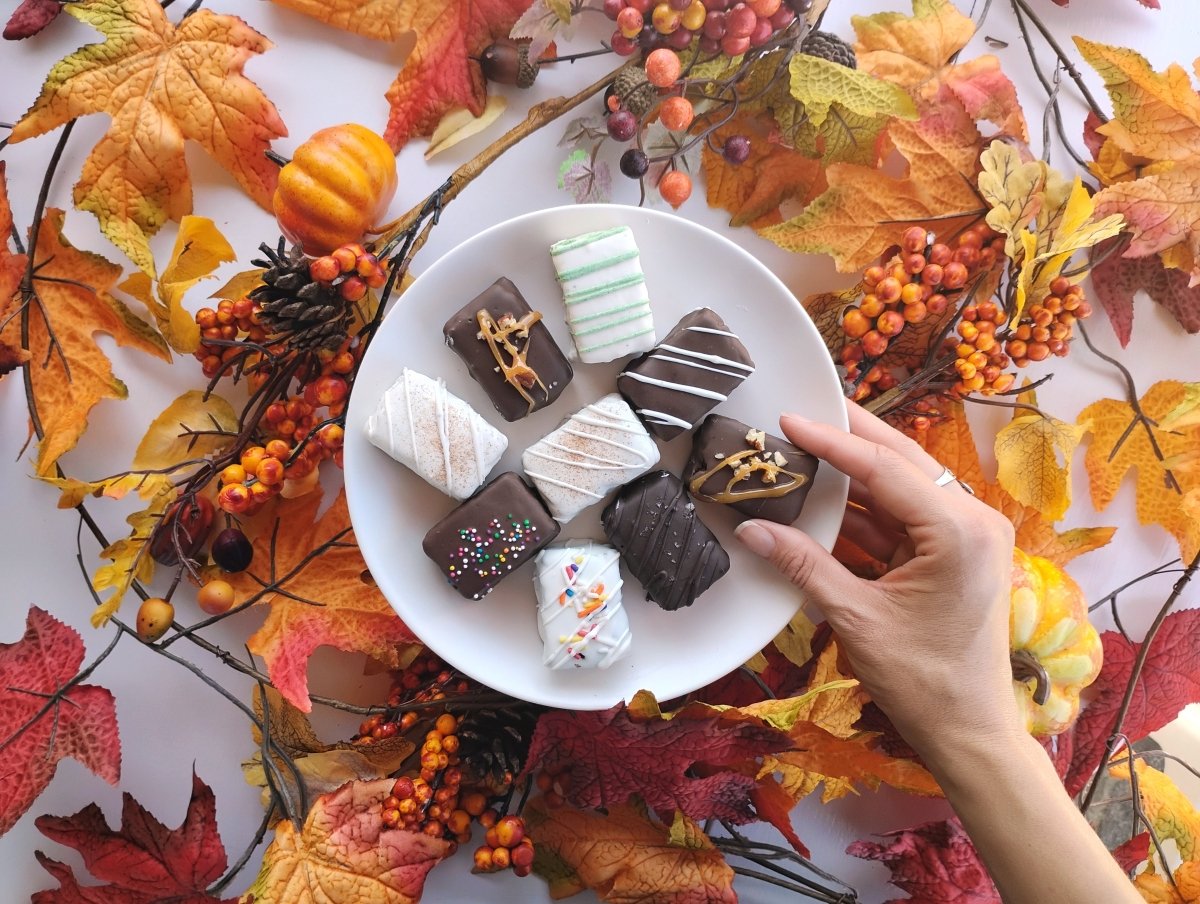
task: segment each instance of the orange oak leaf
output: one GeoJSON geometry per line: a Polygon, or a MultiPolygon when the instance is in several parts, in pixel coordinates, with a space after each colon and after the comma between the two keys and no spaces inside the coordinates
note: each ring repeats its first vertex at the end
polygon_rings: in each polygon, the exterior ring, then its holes
{"type": "MultiPolygon", "coordinates": [[[[38,272],[33,284],[38,297],[28,307],[31,379],[38,416],[45,434],[37,452],[36,471],[39,476],[49,476],[60,456],[74,447],[86,429],[90,411],[101,399],[127,397],[127,387],[113,375],[110,361],[95,340],[95,333],[107,333],[120,345],[135,348],[168,362],[171,355],[160,335],[109,294],[122,270],[97,254],[76,249],[62,234],[64,212],[49,208],[39,230],[34,257],[38,272]]],[[[20,346],[20,318],[13,318],[0,334],[0,342],[20,346]]]]}
{"type": "Polygon", "coordinates": [[[157,0],[82,0],[63,5],[67,13],[101,32],[107,40],[81,48],[52,67],[38,99],[10,133],[14,142],[41,135],[85,114],[106,113],[112,118],[110,129],[90,153],[74,191],[75,206],[97,215],[102,231],[146,273],[155,273],[148,240],[168,219],[177,220],[192,210],[191,186],[185,156],[185,140],[197,141],[261,205],[269,210],[279,168],[264,156],[272,139],[286,135],[286,129],[273,104],[241,71],[249,58],[270,48],[270,42],[240,19],[201,9],[173,26],[157,0]]]}
{"type": "Polygon", "coordinates": [[[1156,73],[1146,59],[1133,50],[1097,43],[1076,36],[1075,42],[1083,57],[1103,79],[1113,105],[1114,118],[1094,129],[1097,134],[1111,138],[1119,149],[1138,158],[1143,162],[1172,160],[1181,161],[1200,155],[1200,95],[1193,86],[1188,73],[1179,65],[1171,63],[1163,73],[1156,73]]]}
{"type": "Polygon", "coordinates": [[[373,39],[391,42],[399,39],[408,29],[401,16],[401,8],[406,0],[272,0],[278,5],[303,14],[333,27],[373,39]]]}
{"type": "Polygon", "coordinates": [[[732,887],[734,872],[697,825],[679,814],[670,829],[631,806],[610,807],[607,815],[565,807],[547,808],[541,799],[534,799],[525,810],[526,824],[535,843],[534,869],[549,881],[551,897],[558,899],[592,888],[602,901],[613,904],[736,904],[737,898],[732,887]]]}
{"type": "Polygon", "coordinates": [[[28,352],[21,348],[18,336],[17,341],[4,338],[3,324],[11,317],[16,316],[18,302],[17,295],[19,285],[27,264],[27,257],[23,254],[14,254],[10,248],[10,237],[13,227],[13,218],[7,192],[6,161],[0,161],[0,378],[28,360],[28,352]]]}
{"type": "Polygon", "coordinates": [[[9,830],[51,781],[62,757],[73,757],[114,786],[119,779],[121,752],[113,694],[103,687],[84,684],[66,684],[76,677],[84,656],[84,645],[78,633],[40,608],[32,607],[27,614],[25,633],[19,642],[0,644],[0,742],[0,836],[9,830]]]}
{"type": "Polygon", "coordinates": [[[271,513],[267,524],[258,524],[251,569],[236,576],[234,586],[247,596],[270,584],[259,602],[270,610],[264,623],[247,642],[250,651],[264,658],[271,680],[286,700],[302,712],[311,711],[307,679],[308,658],[318,646],[329,645],[345,651],[362,652],[391,668],[403,668],[415,639],[369,577],[351,528],[344,490],[318,520],[321,493],[315,491],[294,499],[281,501],[271,513]]]}
{"type": "Polygon", "coordinates": [[[742,113],[713,132],[711,141],[703,143],[702,160],[709,206],[723,208],[731,214],[730,225],[739,226],[749,224],[757,228],[780,222],[779,206],[791,198],[806,203],[826,188],[821,163],[772,140],[773,120],[767,115],[742,113]],[[715,147],[722,147],[726,139],[735,135],[748,137],[750,144],[750,157],[740,164],[730,164],[715,147]]]}
{"type": "Polygon", "coordinates": [[[457,107],[467,107],[475,117],[483,114],[487,95],[485,82],[479,65],[473,60],[494,40],[505,38],[532,0],[445,0],[441,3],[422,0],[402,0],[397,16],[397,26],[417,33],[416,43],[404,66],[386,93],[391,109],[384,136],[397,152],[413,137],[430,135],[447,112],[457,107]]]}
{"type": "Polygon", "coordinates": [[[226,867],[227,856],[217,830],[215,797],[211,789],[193,773],[192,791],[183,823],[176,829],[167,829],[128,793],[123,795],[121,829],[111,830],[102,810],[93,803],[71,817],[39,816],[36,827],[48,838],[76,850],[93,876],[110,884],[99,886],[80,887],[71,867],[37,853],[39,862],[60,884],[60,888],[33,894],[32,904],[154,904],[169,901],[179,904],[223,904],[205,890],[220,878],[226,867]]]}
{"type": "Polygon", "coordinates": [[[1073,558],[1104,546],[1111,540],[1116,528],[1108,527],[1077,528],[1059,532],[1041,512],[1018,502],[995,481],[986,478],[963,406],[959,403],[942,407],[945,417],[924,431],[913,432],[913,436],[927,452],[973,487],[979,498],[1009,518],[1016,530],[1016,545],[1026,553],[1049,559],[1061,567],[1073,558]]]}
{"type": "Polygon", "coordinates": [[[1125,258],[1114,253],[1104,256],[1113,243],[1121,240],[1115,237],[1096,247],[1095,257],[1102,260],[1092,268],[1092,285],[1122,346],[1126,347],[1131,337],[1134,315],[1134,297],[1140,289],[1166,309],[1188,333],[1200,333],[1200,286],[1190,287],[1188,274],[1182,271],[1165,267],[1159,254],[1136,258],[1125,258]]]}
{"type": "Polygon", "coordinates": [[[365,782],[355,781],[317,799],[301,828],[286,820],[277,825],[274,839],[264,854],[260,874],[241,900],[255,904],[324,904],[335,900],[363,904],[416,904],[420,899],[428,872],[452,852],[449,842],[419,833],[385,828],[381,819],[384,800],[392,793],[393,778],[365,782]]]}
{"type": "Polygon", "coordinates": [[[1076,422],[1090,429],[1090,438],[1085,458],[1093,504],[1100,512],[1112,501],[1119,487],[1131,470],[1136,471],[1136,512],[1140,524],[1156,523],[1168,530],[1178,540],[1184,561],[1190,560],[1200,548],[1200,519],[1182,503],[1189,493],[1200,490],[1200,473],[1184,469],[1169,472],[1162,462],[1195,450],[1200,444],[1200,425],[1171,430],[1160,429],[1158,422],[1183,402],[1187,395],[1187,385],[1176,381],[1162,381],[1151,386],[1138,402],[1147,420],[1143,420],[1126,400],[1103,399],[1090,405],[1080,413],[1076,422]]]}

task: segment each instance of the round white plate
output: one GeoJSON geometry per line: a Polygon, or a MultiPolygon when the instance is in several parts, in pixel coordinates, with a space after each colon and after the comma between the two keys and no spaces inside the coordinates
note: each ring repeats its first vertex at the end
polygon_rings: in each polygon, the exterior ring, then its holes
{"type": "MultiPolygon", "coordinates": [[[[358,543],[377,585],[412,631],[452,666],[499,691],[548,706],[585,710],[604,709],[645,688],[664,701],[695,690],[735,669],[768,643],[797,611],[801,601],[795,589],[734,539],[735,513],[715,504],[700,504],[701,516],[731,555],[731,570],[688,608],[668,613],[645,599],[640,584],[625,571],[624,602],[634,635],[630,654],[607,670],[545,669],[537,628],[532,565],[522,566],[480,602],[463,599],[422,551],[423,535],[456,504],[367,441],[364,422],[404,367],[446,380],[448,388],[509,436],[510,446],[493,475],[520,468],[522,451],[584,405],[615,389],[615,377],[627,359],[603,365],[575,364],[575,378],[554,404],[510,425],[501,418],[458,356],[443,343],[441,329],[447,317],[501,276],[511,278],[566,352],[572,347],[548,247],[557,240],[617,225],[629,225],[638,244],[659,339],[688,311],[705,306],[714,309],[743,340],[758,370],[715,410],[777,434],[779,413],[790,410],[846,429],[846,415],[838,377],[817,330],[789,290],[756,259],[728,239],[684,219],[661,212],[619,205],[583,205],[542,210],[496,225],[455,248],[414,281],[387,316],[361,366],[346,418],[345,484],[358,543]]],[[[847,478],[822,464],[797,525],[829,549],[837,537],[847,495],[847,478]]],[[[608,499],[587,509],[563,527],[555,543],[574,538],[604,539],[599,516],[608,499]]],[[[690,433],[660,444],[663,466],[679,474],[690,450],[690,433]]]]}

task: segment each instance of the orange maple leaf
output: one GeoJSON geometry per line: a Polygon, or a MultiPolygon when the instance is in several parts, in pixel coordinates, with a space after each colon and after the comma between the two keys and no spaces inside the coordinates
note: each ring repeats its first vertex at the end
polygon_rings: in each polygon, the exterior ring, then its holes
{"type": "Polygon", "coordinates": [[[387,779],[348,782],[336,791],[318,798],[300,828],[285,819],[276,827],[274,839],[264,853],[261,870],[255,882],[241,899],[263,904],[315,904],[328,901],[352,901],[356,904],[416,904],[421,898],[427,873],[451,852],[450,842],[421,833],[386,828],[379,818],[383,802],[390,794],[395,780],[387,779]]]}
{"type": "Polygon", "coordinates": [[[417,33],[416,43],[403,68],[386,93],[391,110],[384,136],[397,152],[413,136],[429,136],[446,113],[456,107],[467,107],[475,117],[483,113],[487,95],[485,82],[479,65],[474,59],[493,41],[506,37],[532,0],[446,0],[439,2],[424,0],[402,0],[396,15],[397,27],[417,33]]]}
{"type": "Polygon", "coordinates": [[[275,588],[258,601],[271,608],[265,622],[248,641],[250,651],[263,657],[273,684],[290,703],[303,712],[311,711],[307,680],[308,658],[318,646],[326,645],[371,656],[390,668],[403,668],[415,639],[384,598],[370,578],[351,529],[344,490],[322,516],[316,517],[323,497],[316,491],[292,500],[283,500],[256,525],[252,568],[232,580],[241,593],[251,595],[264,587],[275,588]]]}
{"type": "Polygon", "coordinates": [[[1151,386],[1138,402],[1142,418],[1127,400],[1101,399],[1079,413],[1077,423],[1088,428],[1091,434],[1085,460],[1093,504],[1099,510],[1106,508],[1131,469],[1136,471],[1136,512],[1140,524],[1158,523],[1178,540],[1184,561],[1190,560],[1200,549],[1200,513],[1186,503],[1191,494],[1200,495],[1200,472],[1184,468],[1169,471],[1163,462],[1192,453],[1200,446],[1200,424],[1172,430],[1163,429],[1158,423],[1186,400],[1187,385],[1176,381],[1162,381],[1151,386]]]}
{"type": "Polygon", "coordinates": [[[671,828],[655,823],[643,812],[626,805],[610,808],[607,815],[565,807],[547,808],[541,799],[534,799],[523,813],[553,898],[560,899],[590,888],[608,904],[633,904],[652,901],[661,904],[735,904],[737,898],[732,887],[734,874],[722,855],[694,822],[679,814],[671,828]]]}
{"type": "MultiPolygon", "coordinates": [[[[62,234],[63,211],[49,208],[39,228],[34,258],[37,265],[34,283],[36,298],[28,302],[30,368],[36,413],[45,434],[37,455],[36,472],[40,477],[51,474],[60,456],[74,447],[86,429],[90,410],[104,398],[126,398],[127,386],[113,375],[110,362],[95,340],[95,333],[108,333],[120,345],[136,348],[168,362],[171,354],[159,335],[109,294],[122,270],[99,255],[74,248],[62,234]]],[[[20,317],[13,317],[0,333],[0,342],[20,347],[20,317]]]]}
{"type": "Polygon", "coordinates": [[[405,0],[272,0],[278,5],[298,12],[336,28],[373,39],[392,42],[397,40],[408,30],[399,13],[405,0]]]}
{"type": "MultiPolygon", "coordinates": [[[[6,162],[0,160],[0,335],[8,318],[16,316],[18,302],[16,297],[20,282],[27,265],[26,255],[12,253],[9,246],[9,238],[13,228],[13,218],[8,196],[5,174],[6,162]]],[[[18,344],[0,339],[0,378],[28,360],[29,354],[18,344]]]]}
{"type": "Polygon", "coordinates": [[[112,119],[109,130],[88,156],[74,191],[75,206],[96,214],[103,232],[145,272],[155,273],[148,239],[169,219],[178,220],[192,209],[191,186],[185,156],[185,139],[196,141],[228,171],[257,203],[269,210],[279,168],[264,156],[271,140],[287,133],[274,105],[241,72],[248,58],[273,46],[240,19],[200,10],[173,26],[157,0],[82,0],[63,6],[70,15],[104,33],[106,41],[85,46],[52,67],[37,101],[11,131],[11,142],[38,136],[86,114],[107,113],[112,119]]]}
{"type": "Polygon", "coordinates": [[[741,113],[712,133],[711,140],[703,144],[702,161],[709,206],[722,208],[731,213],[730,226],[749,224],[758,229],[781,222],[779,206],[790,198],[806,203],[826,188],[821,163],[772,140],[773,120],[769,115],[741,113]],[[721,147],[728,138],[735,135],[748,137],[750,144],[750,157],[740,164],[731,164],[714,146],[721,147]]]}
{"type": "Polygon", "coordinates": [[[1016,531],[1016,546],[1029,554],[1044,557],[1061,567],[1075,557],[1106,545],[1112,538],[1116,528],[1106,527],[1079,528],[1058,532],[1046,517],[1034,508],[1020,504],[996,482],[988,479],[984,473],[974,439],[962,403],[941,406],[946,416],[925,430],[910,433],[927,452],[974,488],[979,498],[1009,518],[1016,531]]]}

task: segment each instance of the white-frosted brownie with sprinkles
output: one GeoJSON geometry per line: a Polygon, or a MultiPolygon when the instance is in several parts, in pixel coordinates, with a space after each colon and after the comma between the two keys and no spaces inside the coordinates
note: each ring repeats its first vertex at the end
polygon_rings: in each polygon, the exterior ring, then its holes
{"type": "Polygon", "coordinates": [[[568,322],[579,360],[585,363],[602,363],[649,350],[656,342],[653,318],[637,247],[631,230],[624,225],[588,233],[560,241],[551,246],[551,254],[563,292],[568,322]]]}

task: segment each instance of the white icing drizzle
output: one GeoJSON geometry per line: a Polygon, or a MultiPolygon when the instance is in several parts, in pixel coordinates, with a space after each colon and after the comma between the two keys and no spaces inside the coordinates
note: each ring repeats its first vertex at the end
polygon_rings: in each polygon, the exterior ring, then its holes
{"type": "Polygon", "coordinates": [[[621,595],[622,582],[616,549],[603,544],[588,542],[547,549],[538,555],[535,585],[538,599],[539,633],[544,643],[543,662],[549,668],[607,668],[627,653],[632,640],[627,617],[623,609],[621,595]]]}
{"type": "Polygon", "coordinates": [[[711,334],[724,336],[736,339],[740,338],[736,334],[731,332],[707,327],[695,326],[691,326],[686,328],[688,331],[692,331],[711,334]]]}
{"type": "Polygon", "coordinates": [[[685,429],[691,429],[694,425],[690,422],[668,413],[650,409],[638,409],[638,414],[646,420],[657,423],[682,427],[685,429]]]}
{"type": "MultiPolygon", "coordinates": [[[[754,365],[747,365],[737,361],[717,355],[709,354],[665,344],[660,344],[651,357],[664,357],[657,353],[663,350],[687,357],[743,371],[748,375],[755,371],[754,365]]],[[[737,374],[728,374],[732,376],[742,376],[737,374]]],[[[678,363],[692,363],[684,361],[678,363]]]]}
{"type": "Polygon", "coordinates": [[[647,384],[653,385],[687,394],[719,401],[724,401],[729,397],[724,394],[698,386],[667,381],[633,372],[626,372],[622,376],[647,384]]]}

